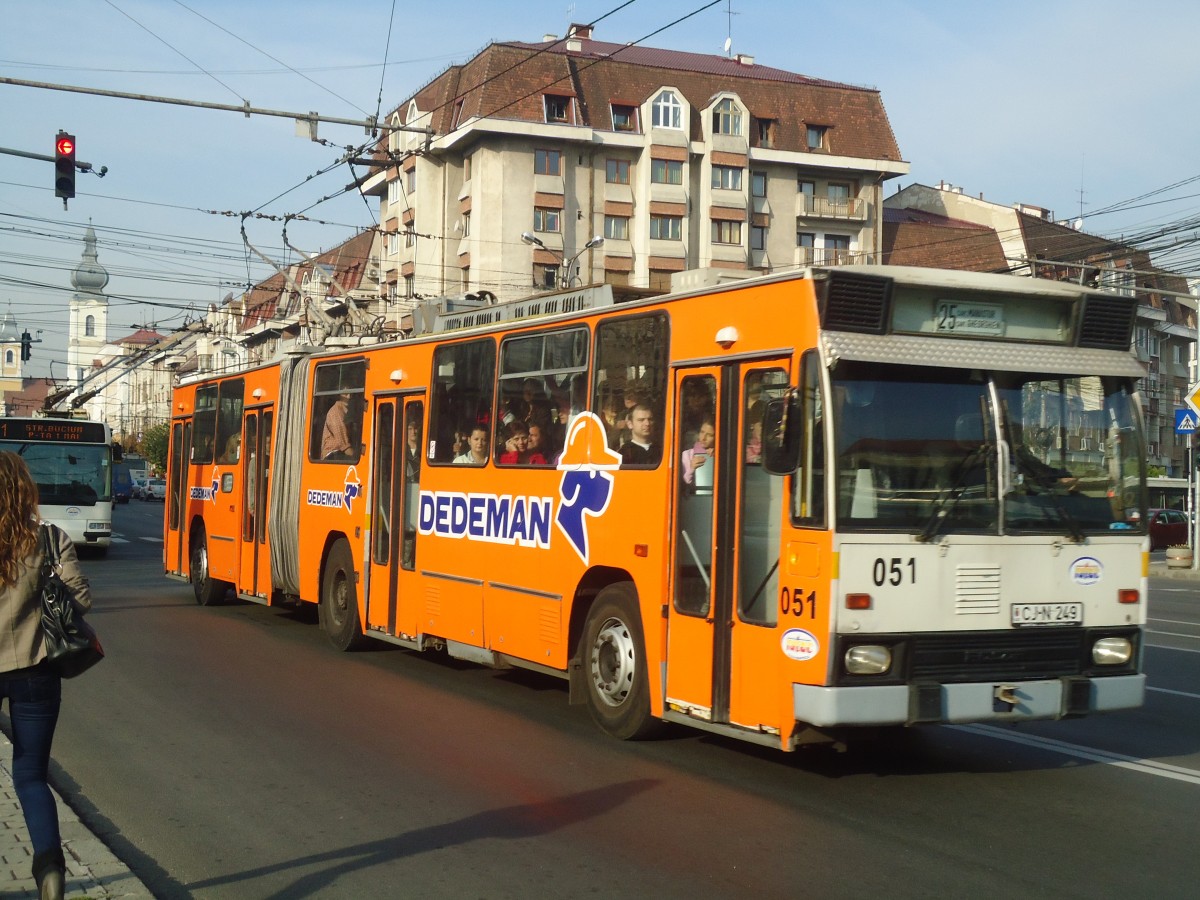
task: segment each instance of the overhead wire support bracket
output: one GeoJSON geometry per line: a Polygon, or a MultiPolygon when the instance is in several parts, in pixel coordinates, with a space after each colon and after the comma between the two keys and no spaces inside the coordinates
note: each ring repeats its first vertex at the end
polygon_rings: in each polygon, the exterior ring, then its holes
{"type": "Polygon", "coordinates": [[[366,134],[374,136],[380,131],[407,131],[425,134],[427,145],[432,139],[435,131],[429,127],[424,127],[380,124],[376,116],[370,116],[365,119],[353,119],[316,114],[252,107],[248,100],[239,105],[188,100],[161,96],[41,82],[0,76],[0,84],[35,88],[108,97],[241,113],[248,118],[252,115],[260,115],[363,127],[366,134]]]}

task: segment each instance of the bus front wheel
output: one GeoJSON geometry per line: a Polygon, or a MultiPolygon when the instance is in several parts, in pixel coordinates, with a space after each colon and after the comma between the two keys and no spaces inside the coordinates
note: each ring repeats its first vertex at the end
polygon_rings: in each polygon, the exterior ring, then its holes
{"type": "Polygon", "coordinates": [[[623,740],[645,738],[657,731],[660,724],[650,713],[648,673],[640,615],[635,593],[630,584],[615,584],[601,590],[588,614],[582,646],[589,710],[593,719],[604,732],[623,740]]]}
{"type": "Polygon", "coordinates": [[[331,547],[323,570],[319,611],[322,628],[335,648],[341,651],[353,650],[362,645],[365,639],[361,631],[359,620],[356,576],[349,544],[343,539],[339,539],[331,547]]]}
{"type": "Polygon", "coordinates": [[[202,606],[216,605],[223,600],[225,593],[225,584],[212,578],[209,571],[206,536],[203,528],[199,528],[192,536],[190,551],[190,577],[197,603],[202,606]]]}

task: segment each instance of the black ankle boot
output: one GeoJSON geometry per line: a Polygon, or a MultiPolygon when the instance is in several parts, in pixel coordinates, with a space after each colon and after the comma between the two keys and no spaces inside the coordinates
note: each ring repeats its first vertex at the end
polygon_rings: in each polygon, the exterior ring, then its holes
{"type": "Polygon", "coordinates": [[[61,847],[55,850],[36,854],[33,860],[33,874],[39,894],[39,900],[63,900],[65,889],[65,862],[61,847]]]}

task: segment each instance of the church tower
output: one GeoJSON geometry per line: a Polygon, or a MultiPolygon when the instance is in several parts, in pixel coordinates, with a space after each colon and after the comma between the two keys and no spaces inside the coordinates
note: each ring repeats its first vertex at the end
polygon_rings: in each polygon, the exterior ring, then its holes
{"type": "MultiPolygon", "coordinates": [[[[7,390],[18,392],[22,389],[23,379],[23,364],[21,358],[21,331],[10,309],[0,320],[0,396],[7,390]]],[[[0,407],[0,413],[4,409],[0,407]]]]}
{"type": "Polygon", "coordinates": [[[71,279],[76,292],[70,302],[70,317],[67,355],[69,380],[77,384],[88,374],[100,350],[107,342],[108,300],[102,292],[109,279],[108,271],[98,262],[95,230],[89,225],[85,233],[85,246],[80,263],[72,274],[71,279]]]}

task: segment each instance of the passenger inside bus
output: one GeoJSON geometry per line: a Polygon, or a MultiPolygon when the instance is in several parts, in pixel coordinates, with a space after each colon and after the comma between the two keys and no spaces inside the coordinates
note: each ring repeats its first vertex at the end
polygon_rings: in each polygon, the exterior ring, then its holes
{"type": "Polygon", "coordinates": [[[322,459],[351,459],[357,456],[357,450],[351,440],[348,419],[352,395],[348,392],[342,392],[337,395],[337,399],[326,413],[322,434],[320,455],[322,459]]]}
{"type": "Polygon", "coordinates": [[[454,458],[453,463],[460,464],[481,466],[486,464],[489,450],[488,446],[489,441],[487,428],[481,425],[477,425],[471,431],[468,442],[468,451],[454,458]]]}
{"type": "Polygon", "coordinates": [[[681,456],[683,481],[697,490],[712,489],[715,463],[713,457],[715,446],[715,424],[711,415],[701,420],[693,446],[683,452],[681,456]]]}
{"type": "Polygon", "coordinates": [[[240,453],[240,443],[241,439],[240,434],[234,433],[227,440],[221,457],[219,461],[222,464],[232,464],[238,462],[240,453]]]}
{"type": "Polygon", "coordinates": [[[657,423],[653,409],[647,403],[639,402],[631,409],[628,417],[630,425],[630,439],[620,447],[620,452],[623,466],[655,466],[661,458],[661,444],[657,436],[657,423]]]}

